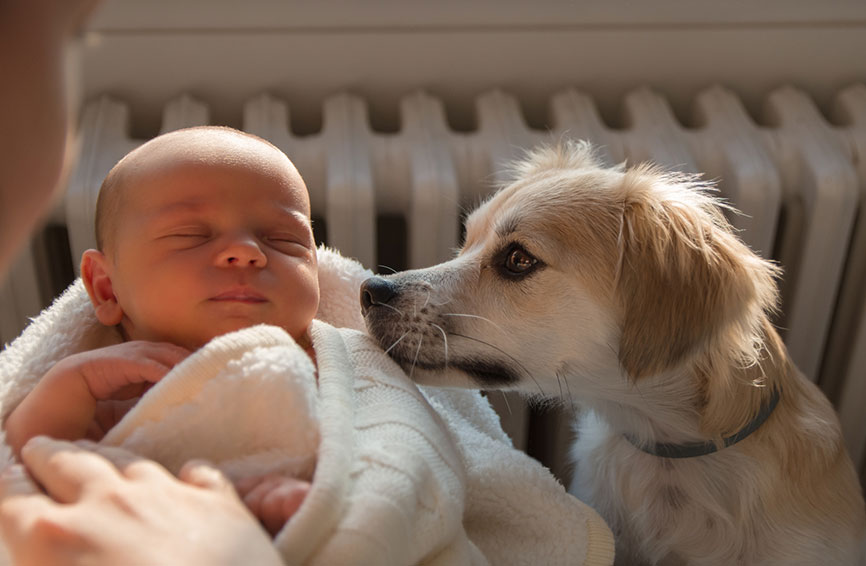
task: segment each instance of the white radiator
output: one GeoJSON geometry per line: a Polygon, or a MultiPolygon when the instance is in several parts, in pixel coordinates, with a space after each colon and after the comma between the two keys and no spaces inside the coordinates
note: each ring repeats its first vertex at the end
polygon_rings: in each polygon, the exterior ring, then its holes
{"type": "MultiPolygon", "coordinates": [[[[264,94],[243,104],[243,129],[272,141],[293,159],[310,188],[313,215],[324,227],[324,241],[376,270],[378,264],[397,269],[425,266],[447,259],[459,244],[461,215],[497,186],[505,164],[536,143],[568,137],[592,140],[608,163],[652,161],[668,168],[702,173],[719,181],[720,193],[743,213],[730,218],[750,247],[784,265],[782,316],[778,323],[795,363],[812,379],[817,380],[838,407],[849,451],[862,468],[866,462],[866,317],[866,220],[866,86],[856,85],[836,93],[830,123],[805,93],[793,88],[780,88],[767,95],[758,126],[734,92],[718,87],[703,91],[693,100],[690,128],[682,127],[664,97],[649,89],[633,90],[624,99],[621,130],[606,127],[591,97],[573,88],[561,91],[549,100],[549,132],[528,128],[515,96],[494,90],[476,98],[477,130],[457,133],[449,128],[441,100],[421,92],[399,99],[401,127],[397,133],[378,133],[370,129],[365,99],[343,93],[324,100],[322,129],[314,135],[296,136],[289,129],[289,108],[283,100],[264,94]]],[[[86,106],[81,123],[81,151],[63,202],[52,221],[67,228],[71,260],[76,266],[82,250],[93,246],[93,214],[97,191],[105,174],[118,159],[145,140],[130,138],[130,108],[123,102],[102,96],[86,106]]],[[[41,238],[24,254],[0,294],[0,338],[9,341],[48,300],[45,281],[60,260],[41,238]]],[[[187,95],[165,105],[161,131],[210,123],[208,106],[187,95]]],[[[526,407],[512,401],[505,410],[516,444],[527,447],[526,407]]],[[[568,428],[558,423],[552,427],[562,444],[568,428]]],[[[550,463],[555,470],[564,463],[560,454],[550,463]]]]}

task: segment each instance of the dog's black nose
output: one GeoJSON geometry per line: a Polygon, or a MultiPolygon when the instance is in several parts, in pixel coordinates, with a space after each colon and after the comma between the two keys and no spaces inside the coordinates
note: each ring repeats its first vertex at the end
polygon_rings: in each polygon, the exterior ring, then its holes
{"type": "Polygon", "coordinates": [[[363,313],[366,314],[369,309],[374,305],[381,304],[387,304],[397,293],[397,286],[387,279],[380,277],[371,277],[364,281],[360,288],[360,299],[363,313]]]}

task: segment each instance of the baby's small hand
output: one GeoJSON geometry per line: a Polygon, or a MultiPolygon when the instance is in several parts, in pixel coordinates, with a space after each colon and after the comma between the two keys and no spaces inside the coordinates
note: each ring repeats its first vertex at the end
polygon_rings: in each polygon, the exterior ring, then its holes
{"type": "Polygon", "coordinates": [[[244,502],[251,512],[255,515],[270,534],[274,536],[279,532],[287,521],[297,512],[307,495],[311,486],[309,482],[288,476],[276,474],[244,478],[235,483],[235,487],[244,502]]]}
{"type": "Polygon", "coordinates": [[[62,363],[70,363],[78,372],[95,400],[123,400],[139,396],[150,385],[157,382],[178,363],[187,357],[190,353],[187,349],[170,343],[137,340],[122,343],[77,354],[65,359],[62,363]]]}
{"type": "Polygon", "coordinates": [[[189,354],[188,350],[171,344],[140,341],[132,341],[71,355],[54,365],[10,414],[5,422],[6,440],[17,454],[26,441],[39,434],[59,439],[74,440],[87,437],[97,441],[110,428],[128,406],[113,405],[118,401],[128,401],[141,395],[189,354]]]}

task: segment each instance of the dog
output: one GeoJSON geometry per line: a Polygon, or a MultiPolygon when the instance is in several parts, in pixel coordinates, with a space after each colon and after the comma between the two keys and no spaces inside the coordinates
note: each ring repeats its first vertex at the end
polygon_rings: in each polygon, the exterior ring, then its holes
{"type": "Polygon", "coordinates": [[[617,564],[762,565],[859,565],[866,533],[864,502],[856,471],[844,447],[838,420],[828,399],[795,368],[770,319],[776,307],[778,267],[755,254],[735,236],[709,183],[649,166],[604,168],[586,143],[566,142],[534,149],[513,168],[513,179],[467,217],[465,241],[455,258],[437,266],[368,279],[361,287],[361,304],[368,331],[416,382],[427,385],[512,390],[575,402],[582,408],[572,453],[576,468],[571,492],[594,507],[608,522],[617,538],[617,564]]]}

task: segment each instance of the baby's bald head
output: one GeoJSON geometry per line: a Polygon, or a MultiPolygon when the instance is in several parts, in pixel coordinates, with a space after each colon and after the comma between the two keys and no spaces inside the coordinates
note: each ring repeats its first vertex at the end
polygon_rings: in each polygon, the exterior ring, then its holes
{"type": "Polygon", "coordinates": [[[205,127],[180,130],[153,139],[131,152],[114,167],[105,180],[99,197],[96,227],[100,250],[86,250],[82,256],[81,274],[100,321],[107,326],[120,326],[126,339],[170,342],[194,350],[221,334],[258,324],[270,324],[284,329],[297,340],[303,338],[317,310],[319,298],[315,244],[311,226],[309,195],[302,179],[287,156],[265,140],[229,128],[205,127]]]}
{"type": "MultiPolygon", "coordinates": [[[[232,128],[216,126],[203,126],[174,131],[154,138],[129,153],[116,164],[107,175],[100,189],[96,207],[95,228],[97,248],[108,254],[112,251],[113,239],[124,210],[125,198],[140,179],[168,170],[179,165],[192,163],[225,167],[250,165],[269,170],[281,169],[290,176],[296,178],[299,186],[305,188],[303,181],[292,163],[282,151],[265,139],[232,128]]],[[[309,215],[309,200],[305,213],[309,215]]]]}

